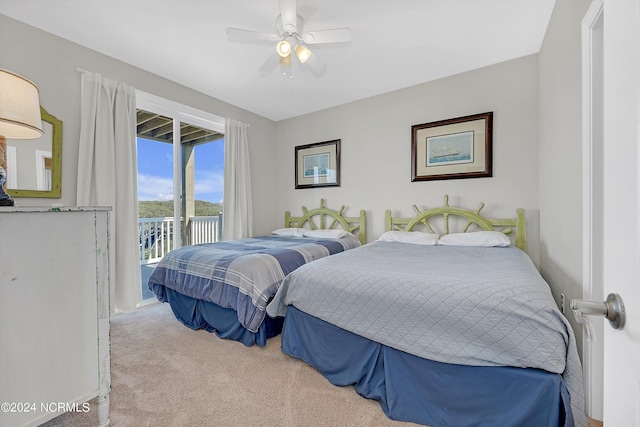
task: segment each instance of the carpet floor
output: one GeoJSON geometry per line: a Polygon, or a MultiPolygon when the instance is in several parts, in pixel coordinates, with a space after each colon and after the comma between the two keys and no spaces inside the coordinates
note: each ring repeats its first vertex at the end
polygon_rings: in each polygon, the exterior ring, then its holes
{"type": "MultiPolygon", "coordinates": [[[[326,426],[343,426],[384,427],[417,426],[412,423],[394,421],[387,418],[377,402],[360,397],[352,387],[336,387],[310,366],[281,352],[279,336],[269,340],[266,347],[247,347],[237,342],[221,339],[205,331],[193,331],[176,320],[168,304],[156,303],[140,309],[135,313],[114,319],[111,323],[111,371],[110,418],[112,427],[147,426],[169,427],[194,426],[277,426],[281,427],[326,426]]],[[[92,427],[97,425],[97,411],[94,399],[88,412],[66,413],[44,424],[45,427],[92,427]]]]}
{"type": "MultiPolygon", "coordinates": [[[[281,353],[280,336],[270,339],[265,347],[247,347],[237,342],[221,339],[205,331],[193,331],[176,320],[168,304],[153,303],[132,314],[115,318],[111,323],[111,380],[110,409],[111,427],[189,427],[213,426],[254,427],[267,426],[290,427],[384,427],[418,426],[413,423],[394,421],[387,418],[377,402],[360,397],[352,387],[336,387],[329,383],[322,375],[305,363],[281,353]]],[[[88,412],[65,413],[40,427],[93,427],[97,425],[97,410],[94,398],[88,412]]],[[[603,422],[588,419],[589,427],[603,427],[603,422]]]]}

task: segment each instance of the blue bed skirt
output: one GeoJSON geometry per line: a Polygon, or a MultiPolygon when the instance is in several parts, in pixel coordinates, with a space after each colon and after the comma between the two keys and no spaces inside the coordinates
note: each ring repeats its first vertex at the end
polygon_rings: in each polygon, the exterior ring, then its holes
{"type": "Polygon", "coordinates": [[[266,345],[267,339],[280,334],[283,326],[283,318],[271,318],[266,316],[264,321],[256,333],[249,331],[239,322],[236,311],[230,308],[224,308],[211,302],[195,299],[158,284],[153,284],[153,290],[159,301],[169,303],[176,318],[185,325],[194,330],[204,329],[222,338],[238,341],[247,346],[257,345],[262,347],[266,345]]]}
{"type": "Polygon", "coordinates": [[[478,367],[448,364],[428,360],[385,346],[342,329],[289,306],[282,333],[282,351],[311,365],[336,386],[353,386],[360,395],[378,401],[386,415],[392,419],[428,425],[433,427],[446,426],[555,426],[574,426],[569,395],[560,375],[537,369],[526,369],[510,367],[478,367]]]}

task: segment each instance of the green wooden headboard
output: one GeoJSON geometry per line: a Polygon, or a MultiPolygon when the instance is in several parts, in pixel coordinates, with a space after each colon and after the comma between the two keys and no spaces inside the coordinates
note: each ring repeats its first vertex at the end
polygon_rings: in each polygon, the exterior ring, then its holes
{"type": "Polygon", "coordinates": [[[355,235],[357,233],[360,243],[365,245],[366,241],[366,213],[361,209],[359,217],[347,217],[342,214],[346,206],[342,205],[338,211],[325,207],[325,200],[321,199],[319,208],[309,210],[304,206],[302,206],[303,215],[298,217],[292,217],[289,211],[285,211],[285,227],[293,227],[304,228],[305,225],[314,230],[319,229],[334,229],[339,227],[355,235]],[[319,220],[319,225],[315,222],[319,220]],[[328,225],[326,221],[330,221],[328,225]]]}
{"type": "Polygon", "coordinates": [[[501,232],[508,235],[512,234],[515,226],[515,246],[526,252],[526,219],[524,209],[520,208],[516,210],[517,215],[515,218],[497,219],[490,219],[482,217],[479,212],[484,208],[484,203],[480,203],[479,207],[474,211],[468,209],[456,207],[450,207],[448,201],[448,196],[445,194],[443,207],[434,208],[422,211],[415,205],[412,206],[417,215],[411,218],[393,218],[391,210],[385,211],[385,230],[389,231],[393,230],[412,231],[416,226],[423,225],[429,232],[439,234],[448,234],[450,230],[449,216],[459,217],[465,219],[467,223],[460,232],[467,232],[472,225],[474,224],[483,230],[496,230],[497,226],[501,232]],[[442,218],[444,233],[439,233],[430,222],[433,218],[442,218]]]}

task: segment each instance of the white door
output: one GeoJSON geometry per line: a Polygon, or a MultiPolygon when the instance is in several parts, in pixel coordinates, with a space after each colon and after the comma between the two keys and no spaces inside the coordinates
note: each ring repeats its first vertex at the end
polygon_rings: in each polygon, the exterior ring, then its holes
{"type": "Polygon", "coordinates": [[[640,427],[640,0],[604,0],[604,222],[604,294],[617,293],[623,298],[626,309],[626,324],[622,330],[616,330],[606,325],[604,329],[604,425],[608,427],[627,426],[640,427]]]}

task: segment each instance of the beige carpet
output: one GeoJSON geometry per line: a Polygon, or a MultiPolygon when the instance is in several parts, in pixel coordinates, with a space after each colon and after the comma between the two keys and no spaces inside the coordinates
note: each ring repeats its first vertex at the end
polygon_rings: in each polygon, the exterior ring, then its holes
{"type": "MultiPolygon", "coordinates": [[[[280,337],[271,338],[266,347],[246,347],[239,343],[221,339],[205,331],[192,331],[175,319],[168,304],[157,303],[141,309],[135,313],[115,319],[111,325],[112,383],[110,419],[112,427],[147,426],[289,426],[293,427],[312,426],[413,426],[417,424],[394,421],[387,418],[377,402],[362,398],[350,387],[335,387],[306,363],[285,355],[280,351],[280,337]]],[[[97,422],[97,411],[93,401],[89,413],[66,413],[43,425],[49,427],[74,427],[95,426],[97,422]]]]}

